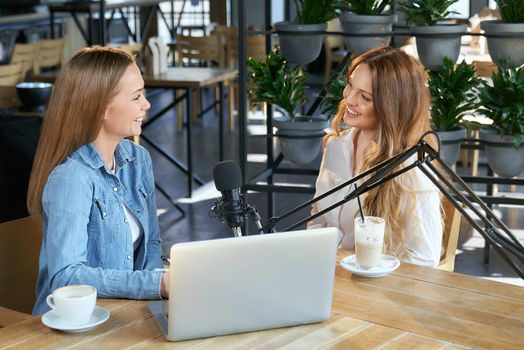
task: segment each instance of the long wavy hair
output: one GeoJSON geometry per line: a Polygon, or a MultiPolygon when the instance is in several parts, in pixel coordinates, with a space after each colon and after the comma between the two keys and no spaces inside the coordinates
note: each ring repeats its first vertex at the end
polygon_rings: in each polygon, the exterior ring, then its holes
{"type": "MultiPolygon", "coordinates": [[[[372,89],[373,103],[378,124],[377,132],[373,136],[358,173],[362,172],[384,161],[414,145],[426,131],[430,130],[429,106],[430,96],[427,84],[427,76],[421,63],[401,50],[389,47],[384,47],[371,50],[354,59],[347,73],[348,79],[357,66],[364,63],[368,65],[372,76],[372,89]]],[[[403,246],[408,223],[414,216],[410,214],[415,206],[417,182],[413,172],[408,172],[367,192],[364,198],[364,208],[367,215],[378,216],[386,219],[385,250],[400,257],[407,253],[403,246]]],[[[329,138],[339,136],[343,133],[342,127],[346,104],[343,98],[331,126],[333,131],[324,138],[324,146],[329,138]]],[[[427,140],[430,144],[434,144],[434,140],[427,140]]]]}
{"type": "Polygon", "coordinates": [[[105,111],[112,97],[117,94],[116,87],[128,67],[135,62],[134,57],[121,50],[109,48],[95,47],[97,48],[85,48],[76,53],[72,58],[60,71],[54,84],[42,127],[28,188],[27,206],[30,214],[35,215],[41,214],[41,202],[43,190],[51,171],[71,154],[83,145],[90,143],[96,138],[102,126],[105,111]]]}

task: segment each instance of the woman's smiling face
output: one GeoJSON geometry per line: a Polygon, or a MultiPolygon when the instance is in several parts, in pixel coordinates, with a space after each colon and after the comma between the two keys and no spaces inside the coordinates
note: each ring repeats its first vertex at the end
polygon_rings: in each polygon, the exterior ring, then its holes
{"type": "Polygon", "coordinates": [[[112,98],[107,107],[101,131],[105,136],[118,141],[124,137],[137,136],[142,132],[141,125],[147,111],[151,106],[144,95],[144,83],[139,69],[136,64],[130,64],[116,88],[117,93],[112,98]]]}
{"type": "Polygon", "coordinates": [[[358,128],[363,131],[376,131],[378,122],[375,113],[372,91],[372,75],[368,65],[364,63],[362,63],[353,71],[343,92],[343,99],[345,106],[344,123],[349,126],[358,128]]]}

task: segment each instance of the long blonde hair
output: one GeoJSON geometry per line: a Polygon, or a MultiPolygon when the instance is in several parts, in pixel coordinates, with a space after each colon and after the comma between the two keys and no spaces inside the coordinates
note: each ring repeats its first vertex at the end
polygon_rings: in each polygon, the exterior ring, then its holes
{"type": "Polygon", "coordinates": [[[55,81],[49,103],[46,111],[29,183],[27,203],[30,215],[41,214],[41,200],[44,187],[48,177],[52,170],[80,147],[93,141],[101,129],[105,111],[111,99],[116,93],[116,87],[128,67],[135,62],[134,57],[120,50],[108,48],[98,47],[94,48],[85,48],[76,53],[72,58],[60,71],[55,81]]]}
{"type": "MultiPolygon", "coordinates": [[[[371,50],[356,58],[347,72],[348,78],[359,64],[364,63],[368,65],[372,76],[372,89],[373,103],[378,124],[377,132],[372,138],[370,145],[364,157],[362,165],[358,172],[362,172],[384,161],[414,145],[426,131],[430,130],[429,107],[430,97],[426,82],[427,76],[421,63],[401,50],[388,47],[371,50]]],[[[364,208],[367,215],[379,216],[386,219],[385,250],[400,257],[406,254],[403,244],[405,233],[409,220],[413,220],[411,213],[415,205],[415,197],[416,179],[413,172],[408,172],[369,191],[364,197],[364,208]]],[[[339,136],[346,106],[343,99],[332,123],[333,132],[327,135],[324,140],[324,145],[330,137],[339,136]]],[[[427,141],[433,144],[433,139],[427,141]]]]}

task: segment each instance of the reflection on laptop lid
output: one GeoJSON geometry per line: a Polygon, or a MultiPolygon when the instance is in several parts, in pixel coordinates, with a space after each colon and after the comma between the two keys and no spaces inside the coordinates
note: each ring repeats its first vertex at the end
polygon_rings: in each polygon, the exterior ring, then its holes
{"type": "Polygon", "coordinates": [[[172,341],[231,334],[324,321],[330,318],[338,233],[336,227],[319,229],[211,240],[176,244],[171,249],[170,294],[167,310],[164,305],[168,301],[153,301],[149,306],[157,322],[168,340],[172,341]]]}

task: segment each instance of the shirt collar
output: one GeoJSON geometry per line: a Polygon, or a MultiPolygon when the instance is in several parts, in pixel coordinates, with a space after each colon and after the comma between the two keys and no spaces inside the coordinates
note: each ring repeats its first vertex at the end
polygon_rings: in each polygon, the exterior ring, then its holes
{"type": "MultiPolygon", "coordinates": [[[[103,159],[96,148],[91,142],[82,146],[75,152],[85,163],[94,169],[97,169],[105,166],[105,163],[103,159]]],[[[135,160],[134,158],[126,148],[123,140],[117,146],[115,152],[115,159],[117,164],[117,168],[121,168],[129,161],[135,160]]]]}
{"type": "Polygon", "coordinates": [[[342,149],[343,149],[344,154],[345,158],[348,163],[348,164],[352,164],[353,160],[354,148],[354,139],[356,131],[356,129],[355,128],[351,128],[346,132],[345,133],[342,138],[342,141],[344,145],[342,149]]]}

